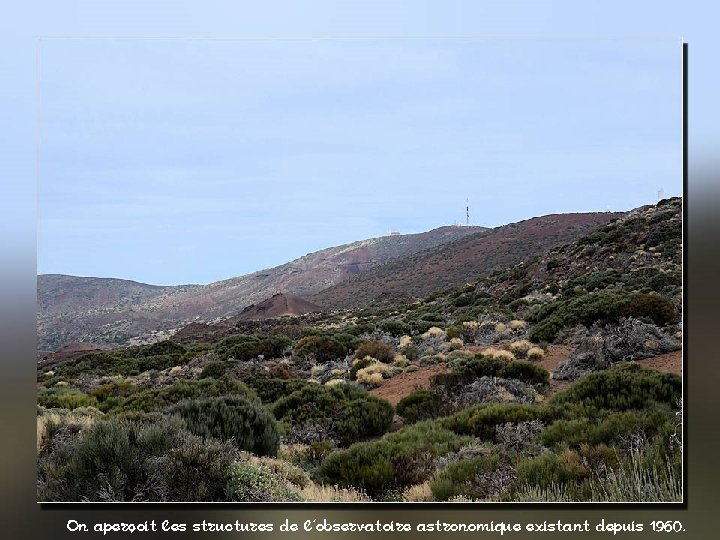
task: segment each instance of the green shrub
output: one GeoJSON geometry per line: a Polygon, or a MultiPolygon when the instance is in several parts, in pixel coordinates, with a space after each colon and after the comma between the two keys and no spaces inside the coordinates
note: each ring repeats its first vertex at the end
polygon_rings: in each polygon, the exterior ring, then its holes
{"type": "Polygon", "coordinates": [[[572,298],[554,301],[542,306],[528,317],[528,321],[536,323],[528,337],[534,342],[546,341],[550,342],[554,340],[557,334],[561,329],[581,324],[588,326],[596,322],[609,322],[616,321],[622,314],[625,307],[632,299],[633,295],[623,291],[601,291],[585,294],[572,298]]]}
{"type": "Polygon", "coordinates": [[[269,502],[302,501],[300,494],[280,478],[268,467],[241,461],[234,463],[229,469],[228,493],[230,500],[242,502],[269,502]]]}
{"type": "Polygon", "coordinates": [[[263,355],[266,359],[283,357],[290,349],[293,343],[291,339],[284,335],[277,335],[266,338],[260,339],[255,346],[255,350],[256,356],[263,355]]]}
{"type": "Polygon", "coordinates": [[[88,395],[76,389],[59,388],[47,389],[43,388],[38,393],[38,404],[46,408],[56,408],[72,410],[81,407],[99,407],[98,399],[92,395],[88,395]]]}
{"type": "Polygon", "coordinates": [[[381,331],[385,332],[390,335],[398,337],[409,333],[411,329],[410,325],[404,322],[395,320],[386,320],[379,323],[378,327],[381,331]]]}
{"type": "Polygon", "coordinates": [[[281,398],[273,405],[272,410],[276,417],[294,426],[317,425],[324,427],[342,446],[368,436],[379,435],[386,431],[392,421],[393,415],[393,408],[388,402],[372,395],[359,385],[344,383],[330,387],[318,385],[309,385],[285,397],[281,398]]]}
{"type": "Polygon", "coordinates": [[[226,442],[212,439],[206,440],[196,436],[188,436],[183,438],[182,443],[178,446],[169,450],[159,461],[159,468],[167,491],[166,500],[171,501],[195,502],[200,501],[205,502],[230,500],[227,487],[230,476],[230,468],[236,455],[234,447],[226,442]]]}
{"type": "Polygon", "coordinates": [[[311,385],[315,386],[315,383],[310,383],[300,379],[285,379],[269,377],[256,377],[247,380],[247,384],[257,393],[263,403],[270,404],[283,397],[287,396],[296,391],[311,385]]]}
{"type": "Polygon", "coordinates": [[[549,453],[527,458],[520,461],[517,466],[518,484],[533,486],[539,489],[548,489],[554,486],[571,483],[576,485],[584,481],[589,476],[589,471],[585,465],[579,452],[565,448],[558,453],[549,453]]]}
{"type": "Polygon", "coordinates": [[[57,366],[54,369],[56,376],[70,378],[82,375],[94,374],[113,375],[137,375],[142,372],[153,370],[164,370],[182,364],[186,349],[181,345],[166,341],[147,346],[120,349],[87,354],[57,366]]]}
{"type": "Polygon", "coordinates": [[[160,410],[184,400],[191,399],[229,395],[243,396],[253,401],[260,401],[255,392],[240,381],[228,378],[220,379],[179,380],[167,387],[152,389],[138,392],[116,403],[111,403],[112,407],[101,407],[102,410],[117,413],[127,411],[148,411],[160,410]]]}
{"type": "Polygon", "coordinates": [[[454,462],[443,469],[436,479],[431,482],[430,487],[436,501],[445,501],[458,496],[471,500],[483,500],[493,495],[497,496],[500,493],[492,493],[501,486],[493,486],[491,475],[499,468],[502,463],[501,455],[497,452],[492,454],[482,455],[454,462]]]}
{"type": "Polygon", "coordinates": [[[651,436],[668,427],[674,419],[674,415],[668,407],[643,411],[626,411],[608,412],[604,411],[598,415],[587,416],[568,419],[561,419],[548,426],[542,435],[542,441],[545,446],[565,445],[578,449],[582,443],[596,444],[617,444],[630,437],[633,433],[642,432],[647,436],[651,436]]]}
{"type": "Polygon", "coordinates": [[[223,376],[227,370],[230,365],[228,362],[211,362],[204,367],[198,378],[200,379],[209,378],[219,378],[223,376]]]}
{"type": "Polygon", "coordinates": [[[551,401],[556,404],[573,403],[603,409],[619,410],[644,409],[656,403],[661,403],[671,407],[680,399],[682,388],[681,378],[676,374],[664,373],[634,364],[630,364],[616,368],[593,373],[583,378],[564,391],[555,395],[551,401]]]}
{"type": "Polygon", "coordinates": [[[546,424],[550,421],[559,417],[563,413],[560,409],[544,405],[528,405],[513,403],[504,403],[500,404],[486,404],[470,407],[451,416],[439,420],[442,426],[458,434],[471,435],[484,440],[494,440],[497,426],[510,422],[515,423],[538,420],[546,424]]]}
{"type": "Polygon", "coordinates": [[[104,421],[96,422],[77,437],[58,447],[39,466],[39,499],[49,501],[117,501],[164,500],[167,495],[158,461],[163,456],[180,445],[187,434],[181,419],[165,418],[156,422],[135,422],[123,419],[114,418],[104,421]]]}
{"type": "Polygon", "coordinates": [[[396,409],[398,414],[408,423],[414,423],[418,421],[439,417],[442,413],[442,404],[440,396],[431,390],[418,389],[403,397],[398,404],[396,409]]]}
{"type": "Polygon", "coordinates": [[[517,379],[528,384],[536,384],[545,385],[549,383],[549,372],[545,369],[537,365],[527,361],[517,360],[506,364],[501,376],[510,379],[517,379]]]}
{"type": "Polygon", "coordinates": [[[252,452],[258,455],[276,455],[279,444],[279,436],[277,423],[273,416],[261,405],[252,402],[241,396],[233,397],[226,397],[207,398],[184,401],[169,409],[171,413],[176,414],[184,419],[188,429],[193,433],[206,439],[215,438],[222,440],[230,440],[238,449],[252,452]]]}
{"type": "Polygon", "coordinates": [[[549,380],[549,372],[543,368],[530,362],[517,360],[508,362],[499,358],[477,355],[473,357],[467,357],[465,353],[453,355],[452,367],[451,371],[434,376],[433,383],[450,387],[468,384],[483,376],[509,378],[517,379],[528,384],[547,384],[549,380]]]}
{"type": "Polygon", "coordinates": [[[459,436],[433,422],[419,422],[388,435],[377,441],[355,444],[346,450],[334,452],[325,459],[316,474],[318,481],[364,490],[371,496],[380,497],[385,493],[421,483],[429,479],[435,470],[435,459],[457,450],[468,441],[467,437],[459,436]]]}

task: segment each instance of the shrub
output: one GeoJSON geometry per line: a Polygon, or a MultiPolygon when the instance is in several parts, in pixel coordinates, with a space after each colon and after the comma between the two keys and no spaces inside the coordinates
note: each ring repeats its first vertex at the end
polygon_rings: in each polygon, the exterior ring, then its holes
{"type": "Polygon", "coordinates": [[[468,384],[484,376],[508,378],[514,378],[529,384],[547,384],[549,380],[549,371],[526,361],[507,361],[483,354],[470,358],[460,358],[454,362],[450,372],[436,375],[433,379],[433,384],[453,387],[468,384]]]}
{"type": "Polygon", "coordinates": [[[301,359],[312,359],[320,363],[324,363],[345,357],[345,347],[333,339],[326,336],[318,335],[312,335],[301,338],[296,344],[293,351],[295,356],[301,359]]]}
{"type": "Polygon", "coordinates": [[[343,446],[365,437],[382,434],[392,422],[393,412],[392,406],[386,401],[371,395],[363,388],[358,385],[345,383],[332,386],[309,385],[279,400],[273,405],[272,410],[276,417],[295,427],[310,425],[320,426],[343,446]]]}
{"type": "Polygon", "coordinates": [[[47,389],[42,388],[38,393],[38,404],[47,408],[56,408],[72,410],[81,407],[98,407],[98,401],[94,396],[88,395],[76,389],[59,388],[47,389]]]}
{"type": "Polygon", "coordinates": [[[507,364],[502,372],[501,377],[513,379],[517,379],[529,384],[547,385],[549,381],[549,372],[543,368],[526,361],[514,361],[507,364]]]}
{"type": "Polygon", "coordinates": [[[381,373],[377,372],[369,372],[365,370],[371,368],[368,368],[358,371],[357,378],[358,382],[366,385],[370,388],[374,388],[382,384],[384,379],[381,373]]]}
{"type": "Polygon", "coordinates": [[[515,470],[503,463],[499,453],[492,454],[482,455],[451,463],[445,468],[431,484],[431,488],[435,501],[445,501],[458,497],[462,497],[471,500],[496,499],[502,493],[509,488],[516,478],[515,470]]]}
{"type": "Polygon", "coordinates": [[[136,422],[115,418],[93,424],[82,435],[55,449],[49,457],[39,465],[39,499],[50,501],[112,501],[163,500],[167,495],[163,477],[158,466],[158,459],[180,445],[186,433],[181,419],[163,418],[155,422],[136,422]]]}
{"type": "Polygon", "coordinates": [[[678,314],[672,302],[658,294],[652,293],[650,294],[639,294],[629,301],[622,311],[622,314],[627,317],[640,318],[646,317],[650,319],[659,326],[664,326],[670,323],[675,323],[678,319],[678,314]]]}
{"type": "Polygon", "coordinates": [[[128,411],[142,411],[146,412],[160,410],[180,402],[184,400],[227,395],[242,396],[252,401],[260,401],[256,393],[240,381],[231,378],[213,379],[208,379],[198,380],[179,380],[169,386],[161,388],[156,388],[139,392],[117,402],[104,404],[100,408],[109,412],[116,413],[128,411]]]}
{"type": "Polygon", "coordinates": [[[204,502],[228,500],[227,484],[229,479],[229,469],[236,455],[233,446],[225,442],[212,439],[207,440],[194,436],[183,437],[182,444],[172,449],[159,460],[159,469],[162,475],[166,492],[163,498],[169,501],[178,501],[191,502],[200,501],[204,502]]]}
{"type": "Polygon", "coordinates": [[[267,466],[240,461],[232,464],[229,471],[228,494],[231,500],[243,502],[268,502],[301,501],[302,499],[299,493],[276,475],[267,466]]]}
{"type": "Polygon", "coordinates": [[[429,328],[428,327],[427,331],[422,334],[422,338],[427,340],[433,338],[441,338],[445,339],[446,335],[445,330],[435,326],[433,326],[429,328]]]}
{"type": "Polygon", "coordinates": [[[375,363],[375,359],[369,356],[359,359],[355,360],[353,363],[349,373],[350,379],[352,380],[356,379],[358,371],[365,368],[369,367],[375,363]]]}
{"type": "Polygon", "coordinates": [[[531,341],[536,343],[542,341],[552,342],[561,329],[579,324],[589,326],[596,322],[610,322],[617,321],[626,305],[632,299],[633,295],[623,291],[601,291],[581,295],[573,298],[551,302],[542,306],[529,317],[530,321],[536,323],[529,335],[531,341]]]}
{"type": "Polygon", "coordinates": [[[512,353],[516,355],[522,356],[526,354],[533,345],[527,340],[522,340],[515,341],[509,344],[509,348],[512,353]]]}
{"type": "Polygon", "coordinates": [[[395,320],[386,320],[381,322],[378,326],[382,331],[392,336],[401,336],[408,333],[410,331],[410,327],[407,323],[395,320]]]}
{"type": "Polygon", "coordinates": [[[435,469],[435,459],[457,450],[468,441],[467,437],[459,436],[433,422],[421,422],[404,428],[377,441],[356,444],[347,449],[332,453],[324,461],[316,473],[319,481],[363,490],[372,496],[378,497],[392,490],[398,490],[424,482],[431,477],[435,469]]]}
{"type": "Polygon", "coordinates": [[[394,358],[394,352],[390,346],[379,340],[363,342],[357,349],[355,353],[355,358],[359,359],[363,359],[368,356],[374,358],[383,363],[391,363],[394,358]]]}
{"type": "Polygon", "coordinates": [[[272,403],[283,397],[288,395],[295,391],[312,384],[300,379],[286,379],[267,377],[255,377],[247,380],[248,383],[257,394],[263,403],[268,404],[272,403]]]}
{"type": "Polygon", "coordinates": [[[196,435],[206,438],[216,438],[222,440],[230,440],[238,449],[252,452],[259,455],[276,455],[279,444],[279,436],[277,423],[273,416],[263,407],[240,396],[234,397],[225,397],[207,398],[184,401],[168,410],[184,419],[189,430],[196,435]]]}
{"type": "Polygon", "coordinates": [[[204,367],[198,378],[200,379],[209,378],[218,378],[222,377],[225,373],[229,366],[229,363],[225,362],[211,362],[204,367]]]}
{"type": "Polygon", "coordinates": [[[515,360],[515,355],[511,352],[503,349],[487,348],[480,354],[484,357],[501,360],[508,362],[515,360]]]}
{"type": "Polygon", "coordinates": [[[589,471],[583,463],[582,458],[578,451],[566,449],[556,453],[549,453],[534,457],[527,458],[519,462],[517,466],[518,483],[533,486],[539,489],[549,489],[553,486],[570,483],[577,484],[588,478],[589,471]]]}
{"type": "Polygon", "coordinates": [[[681,395],[682,387],[681,378],[677,375],[669,373],[664,373],[634,364],[630,364],[613,369],[592,373],[583,378],[564,391],[555,395],[552,399],[552,403],[561,404],[573,403],[603,409],[619,410],[644,409],[656,403],[662,403],[671,407],[678,401],[681,395]]]}
{"type": "Polygon", "coordinates": [[[442,406],[442,402],[440,396],[431,390],[416,390],[401,399],[396,408],[397,413],[404,418],[407,423],[414,423],[418,421],[437,417],[441,414],[442,406]]]}
{"type": "Polygon", "coordinates": [[[492,404],[473,406],[446,418],[439,420],[442,426],[458,434],[471,435],[484,440],[495,440],[497,427],[507,423],[517,423],[536,420],[547,424],[561,415],[561,410],[545,405],[528,405],[512,403],[503,404],[492,404]]]}

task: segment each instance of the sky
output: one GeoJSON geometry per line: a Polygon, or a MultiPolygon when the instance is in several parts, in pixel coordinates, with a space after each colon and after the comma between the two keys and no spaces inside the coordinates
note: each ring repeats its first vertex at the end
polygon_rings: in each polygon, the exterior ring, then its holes
{"type": "Polygon", "coordinates": [[[241,37],[221,33],[205,36],[142,32],[134,35],[94,34],[45,34],[37,46],[38,164],[37,201],[37,272],[132,279],[153,284],[207,283],[281,264],[319,249],[385,234],[392,230],[410,234],[465,221],[465,205],[469,199],[471,224],[491,227],[556,212],[624,210],[655,202],[660,188],[666,196],[681,195],[681,36],[615,38],[495,37],[491,35],[414,37],[391,34],[328,38],[327,31],[315,37],[241,37]]]}

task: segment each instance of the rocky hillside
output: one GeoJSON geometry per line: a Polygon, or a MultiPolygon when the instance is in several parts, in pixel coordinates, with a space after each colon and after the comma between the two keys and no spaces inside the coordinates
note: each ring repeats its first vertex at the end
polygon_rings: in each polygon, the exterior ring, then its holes
{"type": "Polygon", "coordinates": [[[55,275],[38,275],[38,351],[54,351],[71,342],[91,342],[103,345],[123,345],[134,339],[138,342],[157,340],[168,336],[168,332],[195,320],[206,321],[237,314],[245,307],[281,292],[302,296],[308,296],[394,258],[400,258],[484,231],[483,227],[442,227],[423,233],[381,237],[330,248],[306,255],[283,265],[207,285],[153,286],[126,280],[55,275]]]}
{"type": "Polygon", "coordinates": [[[322,308],[312,303],[297,296],[283,293],[279,293],[257,304],[253,304],[245,308],[237,317],[241,320],[262,320],[279,317],[288,316],[294,316],[321,311],[322,308]]]}
{"type": "Polygon", "coordinates": [[[494,270],[518,263],[543,253],[554,247],[571,242],[621,216],[621,213],[596,213],[557,214],[534,218],[488,230],[462,239],[373,268],[352,279],[327,288],[311,297],[312,301],[329,308],[348,308],[366,306],[384,299],[410,296],[421,297],[440,289],[461,285],[488,275],[494,270]]]}

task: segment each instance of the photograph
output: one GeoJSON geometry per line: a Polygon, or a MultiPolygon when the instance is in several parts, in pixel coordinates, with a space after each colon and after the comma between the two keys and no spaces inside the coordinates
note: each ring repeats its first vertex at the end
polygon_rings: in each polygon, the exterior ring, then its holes
{"type": "Polygon", "coordinates": [[[48,503],[327,503],[469,506],[541,503],[684,503],[686,494],[684,452],[684,227],[683,44],[679,38],[427,37],[216,37],[48,36],[37,44],[37,502],[48,503]]]}

